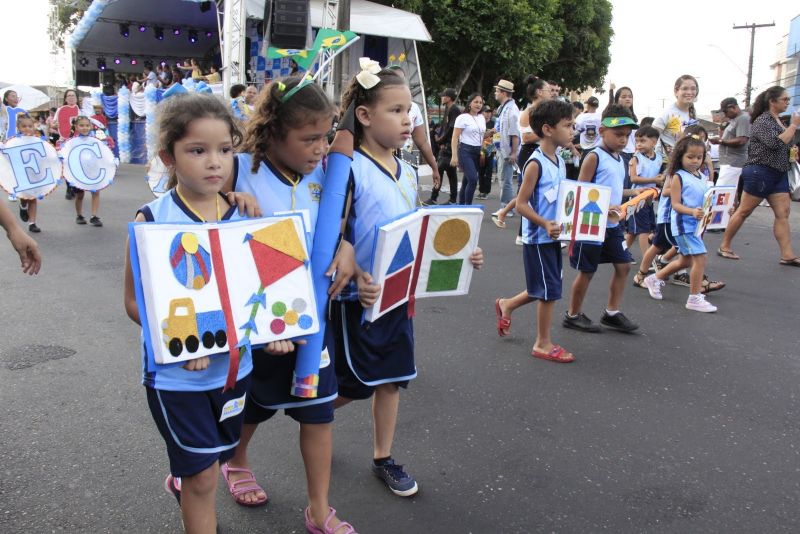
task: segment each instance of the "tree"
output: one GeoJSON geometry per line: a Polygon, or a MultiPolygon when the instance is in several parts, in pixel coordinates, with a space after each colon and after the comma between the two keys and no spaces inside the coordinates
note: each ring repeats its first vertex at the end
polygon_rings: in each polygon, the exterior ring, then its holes
{"type": "Polygon", "coordinates": [[[574,4],[562,0],[555,18],[555,22],[562,37],[560,50],[556,56],[542,66],[541,74],[545,79],[559,81],[566,89],[583,90],[590,86],[601,87],[610,62],[610,45],[613,32],[611,28],[612,10],[609,0],[583,0],[578,10],[574,4]]]}
{"type": "Polygon", "coordinates": [[[610,62],[611,8],[609,0],[588,0],[579,6],[566,0],[497,0],[493,2],[482,0],[377,0],[419,14],[433,37],[433,43],[419,43],[418,48],[426,85],[435,90],[451,87],[462,93],[477,91],[487,96],[499,78],[511,79],[521,88],[527,75],[533,73],[545,78],[558,80],[566,89],[581,89],[593,84],[599,86],[610,62]]]}
{"type": "Polygon", "coordinates": [[[68,32],[72,31],[84,12],[91,5],[92,0],[48,0],[51,8],[49,19],[49,33],[51,38],[52,52],[55,53],[64,48],[64,35],[68,32]]]}

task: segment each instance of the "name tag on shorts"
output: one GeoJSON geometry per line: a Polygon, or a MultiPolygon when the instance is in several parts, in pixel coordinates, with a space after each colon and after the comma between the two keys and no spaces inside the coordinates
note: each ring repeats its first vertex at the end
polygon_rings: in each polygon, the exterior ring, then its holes
{"type": "Polygon", "coordinates": [[[244,410],[246,394],[238,398],[232,399],[225,403],[222,409],[221,416],[218,422],[221,422],[227,419],[235,416],[239,414],[244,410]]]}

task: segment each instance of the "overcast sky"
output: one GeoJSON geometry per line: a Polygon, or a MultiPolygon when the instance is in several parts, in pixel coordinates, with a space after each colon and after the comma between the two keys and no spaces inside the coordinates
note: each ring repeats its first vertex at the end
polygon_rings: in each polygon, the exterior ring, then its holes
{"type": "MultiPolygon", "coordinates": [[[[717,107],[722,98],[735,95],[742,102],[746,78],[750,30],[732,30],[733,25],[776,22],[776,27],[759,29],[756,33],[756,49],[753,72],[754,95],[771,85],[772,77],[769,65],[775,60],[777,42],[788,32],[790,20],[800,14],[800,4],[789,0],[704,0],[660,2],[635,0],[613,0],[613,26],[615,34],[611,49],[612,60],[606,82],[630,86],[634,93],[634,109],[640,117],[655,114],[674,99],[672,89],[674,80],[684,72],[699,78],[700,92],[696,109],[704,116],[717,107]]],[[[15,16],[0,17],[0,38],[3,42],[3,52],[0,56],[0,82],[32,84],[63,83],[65,79],[53,67],[47,34],[48,0],[26,0],[15,5],[15,16]]],[[[574,5],[579,8],[581,0],[575,0],[574,5]]]]}

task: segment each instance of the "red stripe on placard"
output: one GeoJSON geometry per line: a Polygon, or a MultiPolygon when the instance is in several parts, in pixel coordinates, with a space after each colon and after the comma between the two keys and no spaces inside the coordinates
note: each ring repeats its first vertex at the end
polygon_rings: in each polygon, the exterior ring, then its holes
{"type": "Polygon", "coordinates": [[[228,342],[230,349],[229,367],[226,381],[223,392],[235,386],[238,373],[240,355],[238,347],[238,339],[236,333],[236,329],[233,319],[225,269],[219,237],[219,232],[216,228],[209,230],[209,237],[211,249],[211,255],[215,280],[216,280],[223,314],[225,318],[228,342]]]}
{"type": "Polygon", "coordinates": [[[412,318],[415,314],[415,294],[419,276],[426,238],[429,219],[429,215],[425,215],[423,218],[414,266],[414,270],[409,291],[408,318],[412,318]]]}
{"type": "Polygon", "coordinates": [[[569,248],[568,251],[568,255],[572,256],[572,253],[575,241],[575,235],[577,231],[577,223],[580,206],[580,196],[582,187],[578,185],[576,193],[574,210],[573,223],[569,248]]]}

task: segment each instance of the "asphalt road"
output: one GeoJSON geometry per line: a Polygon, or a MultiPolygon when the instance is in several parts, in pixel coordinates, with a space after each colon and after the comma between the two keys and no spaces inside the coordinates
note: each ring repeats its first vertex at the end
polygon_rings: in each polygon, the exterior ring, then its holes
{"type": "MultiPolygon", "coordinates": [[[[729,286],[710,297],[720,312],[705,315],[683,309],[687,288],[667,285],[663,302],[652,301],[643,290],[627,286],[624,311],[642,326],[638,334],[581,334],[555,326],[554,338],[575,353],[577,362],[561,365],[533,359],[534,306],[514,314],[511,337],[501,339],[495,333],[493,301],[525,287],[520,250],[513,242],[517,219],[502,232],[487,217],[497,204],[497,190],[488,201],[480,242],[486,253],[486,267],[474,276],[470,296],[420,301],[416,320],[418,377],[403,395],[394,455],[418,480],[421,490],[413,499],[396,498],[371,475],[371,418],[367,403],[352,404],[337,414],[331,504],[363,533],[692,532],[800,532],[800,416],[798,333],[800,270],[778,265],[778,250],[771,234],[771,211],[760,207],[735,242],[739,263],[709,256],[709,274],[729,286]]],[[[126,223],[150,197],[139,166],[123,166],[118,180],[102,194],[101,215],[106,227],[75,226],[73,209],[60,190],[42,202],[39,241],[45,255],[42,273],[33,279],[21,275],[10,248],[0,242],[0,422],[0,532],[179,532],[180,522],[177,504],[161,488],[168,467],[164,446],[147,409],[140,377],[137,327],[126,318],[122,304],[122,276],[126,223]]],[[[268,506],[248,510],[233,503],[220,479],[217,508],[222,533],[304,533],[305,485],[296,424],[279,415],[260,429],[251,450],[256,475],[271,497],[268,506]]],[[[585,310],[598,320],[605,298],[610,268],[602,268],[590,289],[585,310]]],[[[794,209],[795,248],[800,253],[800,217],[794,209]]],[[[716,250],[719,234],[707,237],[708,250],[716,250]]],[[[565,267],[566,288],[575,274],[565,267]]],[[[555,307],[563,314],[565,300],[555,307]]]]}

